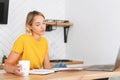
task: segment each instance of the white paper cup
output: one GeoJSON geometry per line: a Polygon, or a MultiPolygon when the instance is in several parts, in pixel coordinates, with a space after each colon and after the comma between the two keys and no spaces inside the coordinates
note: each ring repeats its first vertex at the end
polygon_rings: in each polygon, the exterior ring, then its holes
{"type": "Polygon", "coordinates": [[[20,71],[24,73],[24,77],[25,76],[29,75],[30,65],[30,61],[28,60],[20,60],[19,63],[21,66],[22,67],[20,71]]]}

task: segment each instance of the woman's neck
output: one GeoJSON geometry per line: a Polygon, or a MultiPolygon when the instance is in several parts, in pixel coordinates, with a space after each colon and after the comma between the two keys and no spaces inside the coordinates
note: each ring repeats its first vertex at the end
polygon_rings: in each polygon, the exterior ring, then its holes
{"type": "Polygon", "coordinates": [[[40,40],[40,37],[42,36],[33,34],[33,36],[36,40],[40,40]]]}

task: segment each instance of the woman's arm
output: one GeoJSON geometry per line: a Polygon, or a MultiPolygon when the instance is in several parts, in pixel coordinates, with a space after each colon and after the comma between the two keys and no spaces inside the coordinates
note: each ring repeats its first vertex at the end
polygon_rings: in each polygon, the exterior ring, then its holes
{"type": "Polygon", "coordinates": [[[5,61],[4,67],[5,71],[9,73],[13,73],[17,75],[21,75],[22,77],[23,73],[20,72],[21,66],[19,64],[15,65],[20,56],[21,55],[14,52],[11,52],[7,59],[5,61]]]}
{"type": "Polygon", "coordinates": [[[47,54],[44,59],[43,66],[43,68],[48,69],[52,68],[51,67],[50,60],[49,59],[49,55],[47,54]]]}

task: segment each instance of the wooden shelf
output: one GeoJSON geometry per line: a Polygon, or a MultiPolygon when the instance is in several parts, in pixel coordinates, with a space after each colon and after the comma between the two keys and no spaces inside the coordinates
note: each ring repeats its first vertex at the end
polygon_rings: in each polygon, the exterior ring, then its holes
{"type": "Polygon", "coordinates": [[[67,22],[46,22],[46,25],[58,26],[62,27],[71,26],[73,25],[73,23],[67,22]]]}
{"type": "Polygon", "coordinates": [[[66,22],[66,20],[61,22],[59,21],[57,21],[53,20],[54,21],[46,21],[45,23],[47,28],[45,29],[51,29],[49,30],[45,30],[48,31],[52,31],[52,26],[61,27],[65,28],[64,29],[64,42],[66,43],[67,42],[67,38],[70,25],[71,26],[73,26],[73,23],[71,23],[67,20],[66,22]]]}

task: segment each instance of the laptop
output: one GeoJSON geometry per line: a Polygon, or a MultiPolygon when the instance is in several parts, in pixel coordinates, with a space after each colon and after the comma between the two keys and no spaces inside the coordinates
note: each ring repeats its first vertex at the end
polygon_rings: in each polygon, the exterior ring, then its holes
{"type": "Polygon", "coordinates": [[[120,47],[116,58],[116,59],[115,63],[111,65],[107,64],[108,65],[93,65],[86,68],[85,69],[85,70],[96,71],[113,71],[119,67],[120,65],[120,47]]]}

